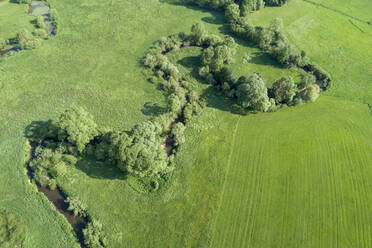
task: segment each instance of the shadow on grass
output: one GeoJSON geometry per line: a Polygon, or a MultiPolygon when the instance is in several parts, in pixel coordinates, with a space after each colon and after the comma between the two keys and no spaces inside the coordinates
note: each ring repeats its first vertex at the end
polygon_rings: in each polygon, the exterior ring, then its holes
{"type": "Polygon", "coordinates": [[[215,87],[211,85],[211,86],[204,90],[201,96],[201,98],[205,100],[208,108],[209,107],[214,108],[220,110],[232,113],[232,114],[245,115],[247,114],[247,112],[242,110],[237,104],[236,100],[230,98],[223,95],[221,91],[218,91],[215,87]]]}
{"type": "Polygon", "coordinates": [[[158,116],[162,114],[166,113],[167,109],[168,108],[163,107],[156,103],[146,102],[141,110],[142,114],[146,115],[147,116],[154,116],[152,117],[158,116]]]}
{"type": "Polygon", "coordinates": [[[125,174],[122,171],[115,167],[97,161],[93,158],[86,157],[78,161],[75,167],[83,172],[90,177],[100,179],[118,179],[122,180],[126,178],[125,174]]]}

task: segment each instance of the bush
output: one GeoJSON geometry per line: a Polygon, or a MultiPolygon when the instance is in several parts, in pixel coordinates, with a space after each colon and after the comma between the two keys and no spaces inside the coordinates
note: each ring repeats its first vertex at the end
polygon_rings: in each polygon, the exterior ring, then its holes
{"type": "Polygon", "coordinates": [[[184,143],[185,141],[184,135],[185,127],[182,122],[179,122],[175,124],[171,131],[172,135],[174,140],[175,146],[179,146],[179,145],[184,143]]]}
{"type": "Polygon", "coordinates": [[[87,208],[86,205],[81,202],[77,197],[67,197],[67,199],[65,202],[69,204],[68,210],[73,212],[75,216],[77,216],[86,217],[87,215],[86,210],[87,212],[87,208]]]}
{"type": "Polygon", "coordinates": [[[39,38],[35,37],[31,34],[29,30],[25,29],[23,29],[17,33],[17,41],[21,49],[33,49],[37,47],[41,44],[41,40],[39,38]]]}
{"type": "Polygon", "coordinates": [[[102,226],[98,221],[92,220],[94,221],[89,222],[87,226],[83,231],[84,241],[84,245],[89,248],[104,248],[105,246],[105,239],[103,236],[102,230],[102,226]]]}

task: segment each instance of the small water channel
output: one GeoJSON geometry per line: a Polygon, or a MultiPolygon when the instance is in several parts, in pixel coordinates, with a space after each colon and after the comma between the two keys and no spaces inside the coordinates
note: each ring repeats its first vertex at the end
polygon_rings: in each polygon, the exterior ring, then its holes
{"type": "MultiPolygon", "coordinates": [[[[79,216],[75,216],[72,211],[68,210],[69,205],[66,201],[67,198],[63,192],[57,187],[56,189],[52,190],[46,187],[41,186],[37,183],[36,183],[38,191],[44,194],[50,202],[52,202],[55,207],[66,219],[69,223],[73,229],[77,237],[81,247],[85,247],[84,243],[83,230],[88,224],[88,218],[86,217],[84,218],[79,216]]],[[[27,164],[27,174],[31,182],[33,178],[33,171],[29,164],[33,159],[36,159],[35,150],[38,144],[36,143],[30,143],[31,147],[30,158],[27,164]]]]}
{"type": "MultiPolygon", "coordinates": [[[[55,35],[56,27],[55,23],[51,20],[50,13],[50,7],[47,2],[37,1],[32,1],[30,5],[29,3],[29,7],[28,14],[29,14],[37,16],[43,16],[47,27],[47,32],[48,36],[53,36],[55,35]]],[[[12,55],[12,54],[21,50],[21,47],[17,44],[12,44],[12,45],[4,50],[0,50],[0,57],[6,57],[12,55]]],[[[17,31],[19,30],[15,30],[15,32],[17,31]]]]}

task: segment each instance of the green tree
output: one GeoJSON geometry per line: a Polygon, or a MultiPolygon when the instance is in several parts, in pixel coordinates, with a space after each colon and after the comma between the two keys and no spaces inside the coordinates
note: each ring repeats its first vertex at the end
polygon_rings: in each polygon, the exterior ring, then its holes
{"type": "Polygon", "coordinates": [[[274,82],[272,86],[272,92],[274,96],[276,104],[286,104],[291,103],[296,93],[297,88],[295,84],[293,79],[290,77],[286,78],[284,77],[274,82]]]}
{"type": "Polygon", "coordinates": [[[225,12],[225,18],[226,18],[228,22],[236,22],[240,17],[240,10],[239,5],[233,3],[227,6],[225,12]]]}
{"type": "Polygon", "coordinates": [[[193,25],[191,29],[191,33],[190,38],[191,36],[191,41],[195,43],[196,45],[200,45],[204,42],[203,41],[207,35],[207,32],[204,25],[201,23],[197,23],[193,25]]]}
{"type": "Polygon", "coordinates": [[[92,116],[82,108],[72,108],[63,112],[59,117],[55,123],[55,127],[57,128],[58,132],[58,137],[60,141],[67,140],[71,144],[77,147],[78,152],[82,152],[87,144],[99,133],[97,127],[96,123],[94,121],[92,116]]]}
{"type": "Polygon", "coordinates": [[[269,109],[270,105],[269,99],[267,93],[267,89],[264,80],[259,73],[253,73],[249,78],[241,77],[238,81],[239,86],[238,86],[236,94],[238,99],[239,104],[244,108],[253,110],[266,112],[269,109]]]}

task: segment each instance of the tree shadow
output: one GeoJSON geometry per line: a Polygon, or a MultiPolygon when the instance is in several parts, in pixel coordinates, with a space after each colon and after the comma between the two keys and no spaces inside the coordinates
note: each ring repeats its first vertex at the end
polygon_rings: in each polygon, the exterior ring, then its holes
{"type": "Polygon", "coordinates": [[[146,102],[141,110],[142,114],[146,115],[147,116],[158,116],[166,112],[168,108],[160,106],[158,103],[156,103],[146,102]]]}
{"type": "Polygon", "coordinates": [[[284,68],[280,64],[268,55],[267,53],[263,52],[259,51],[261,52],[256,52],[249,54],[251,55],[251,59],[247,62],[252,63],[259,65],[263,65],[272,66],[279,68],[284,68]]]}
{"type": "Polygon", "coordinates": [[[184,67],[188,69],[191,69],[190,75],[192,75],[190,76],[199,82],[199,83],[203,83],[204,82],[203,78],[199,75],[199,68],[201,65],[201,60],[200,56],[187,56],[189,57],[185,57],[177,61],[177,63],[184,67]]]}
{"type": "Polygon", "coordinates": [[[49,132],[52,130],[53,126],[52,120],[49,120],[45,121],[33,121],[25,128],[24,133],[24,137],[31,141],[34,141],[39,140],[47,136],[48,136],[49,132]]]}
{"type": "Polygon", "coordinates": [[[113,166],[108,165],[102,162],[100,162],[91,157],[85,157],[77,162],[75,166],[75,167],[83,172],[88,176],[93,178],[102,179],[118,179],[122,180],[126,178],[125,173],[124,173],[119,169],[113,166]]]}
{"type": "Polygon", "coordinates": [[[242,108],[238,106],[238,105],[235,99],[232,99],[226,96],[225,96],[212,85],[211,86],[204,90],[201,96],[201,98],[205,100],[207,105],[207,107],[209,107],[217,109],[239,115],[246,115],[247,113],[246,111],[242,110],[242,108]]]}

